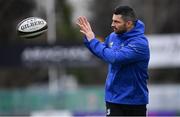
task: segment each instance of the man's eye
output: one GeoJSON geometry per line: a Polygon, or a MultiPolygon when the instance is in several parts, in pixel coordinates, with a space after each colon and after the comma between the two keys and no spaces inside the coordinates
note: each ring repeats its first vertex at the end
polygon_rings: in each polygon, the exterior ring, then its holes
{"type": "Polygon", "coordinates": [[[116,23],[121,23],[118,21],[113,21],[116,23]]]}

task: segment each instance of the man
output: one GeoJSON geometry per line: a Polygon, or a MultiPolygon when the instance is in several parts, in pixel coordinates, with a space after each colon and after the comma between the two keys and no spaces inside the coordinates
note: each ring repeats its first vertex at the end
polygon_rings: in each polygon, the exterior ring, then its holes
{"type": "Polygon", "coordinates": [[[150,55],[147,37],[144,36],[144,23],[138,20],[136,15],[133,9],[128,6],[120,6],[115,9],[113,13],[112,22],[111,26],[114,31],[106,38],[104,43],[101,43],[97,38],[96,40],[95,35],[91,28],[91,26],[87,20],[87,18],[82,16],[78,18],[77,23],[80,28],[80,32],[85,35],[84,42],[88,49],[95,55],[101,59],[109,64],[108,75],[107,75],[105,91],[105,97],[107,113],[107,116],[146,116],[146,106],[148,103],[148,90],[147,85],[148,73],[148,66],[150,55]]]}

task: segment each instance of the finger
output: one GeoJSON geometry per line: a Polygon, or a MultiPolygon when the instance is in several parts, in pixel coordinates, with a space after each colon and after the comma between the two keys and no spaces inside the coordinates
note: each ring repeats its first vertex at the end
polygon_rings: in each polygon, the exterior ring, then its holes
{"type": "Polygon", "coordinates": [[[77,23],[83,31],[87,32],[87,31],[91,30],[91,27],[87,20],[87,18],[83,16],[80,16],[78,19],[77,23]]]}
{"type": "Polygon", "coordinates": [[[91,30],[91,27],[86,17],[82,16],[84,17],[81,17],[81,19],[85,28],[87,29],[85,30],[89,30],[87,31],[91,30]]]}
{"type": "Polygon", "coordinates": [[[86,28],[82,25],[77,22],[76,24],[80,27],[80,30],[84,31],[82,32],[87,32],[86,28]]]}
{"type": "Polygon", "coordinates": [[[82,23],[80,17],[77,18],[77,23],[80,24],[82,23]]]}
{"type": "Polygon", "coordinates": [[[84,20],[82,16],[81,15],[78,19],[78,24],[85,26],[85,24],[84,20]]]}
{"type": "Polygon", "coordinates": [[[76,24],[80,24],[79,18],[77,18],[76,24]]]}
{"type": "Polygon", "coordinates": [[[84,23],[87,29],[88,28],[89,29],[88,21],[86,17],[82,17],[84,23]]]}
{"type": "Polygon", "coordinates": [[[81,33],[85,35],[86,35],[86,32],[82,30],[80,30],[81,33]]]}
{"type": "Polygon", "coordinates": [[[89,22],[87,22],[87,27],[88,25],[89,30],[92,30],[91,26],[89,22]]]}
{"type": "Polygon", "coordinates": [[[88,22],[89,22],[86,17],[83,17],[83,19],[86,25],[88,26],[88,22]]]}
{"type": "Polygon", "coordinates": [[[80,16],[77,20],[76,24],[80,25],[78,26],[83,25],[83,22],[81,17],[80,16]]]}
{"type": "Polygon", "coordinates": [[[83,19],[81,15],[79,18],[79,23],[82,24],[83,24],[83,19]]]}
{"type": "Polygon", "coordinates": [[[91,27],[91,26],[89,22],[86,17],[83,17],[83,20],[86,25],[86,27],[88,30],[92,30],[91,27]]]}
{"type": "Polygon", "coordinates": [[[79,21],[77,21],[76,23],[80,28],[81,26],[81,25],[79,21]]]}

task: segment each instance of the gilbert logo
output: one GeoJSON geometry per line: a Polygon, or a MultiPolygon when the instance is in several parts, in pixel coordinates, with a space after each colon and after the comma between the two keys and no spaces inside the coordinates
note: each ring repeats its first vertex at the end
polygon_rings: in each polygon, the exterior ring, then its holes
{"type": "Polygon", "coordinates": [[[113,45],[113,42],[110,42],[109,45],[110,49],[113,45]]]}
{"type": "Polygon", "coordinates": [[[28,28],[35,27],[37,25],[44,25],[44,22],[42,21],[35,21],[31,20],[31,22],[27,22],[27,24],[21,26],[21,30],[24,30],[28,28]]]}
{"type": "Polygon", "coordinates": [[[107,111],[106,115],[110,115],[110,109],[107,109],[107,111]]]}

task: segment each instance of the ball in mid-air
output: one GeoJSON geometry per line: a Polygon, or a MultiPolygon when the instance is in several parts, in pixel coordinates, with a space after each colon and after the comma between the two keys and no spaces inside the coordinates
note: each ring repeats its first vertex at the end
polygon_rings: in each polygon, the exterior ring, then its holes
{"type": "Polygon", "coordinates": [[[36,17],[31,17],[27,18],[21,21],[17,26],[17,33],[19,37],[26,38],[31,38],[36,37],[42,34],[47,31],[48,25],[47,27],[47,23],[44,19],[36,17]]]}

